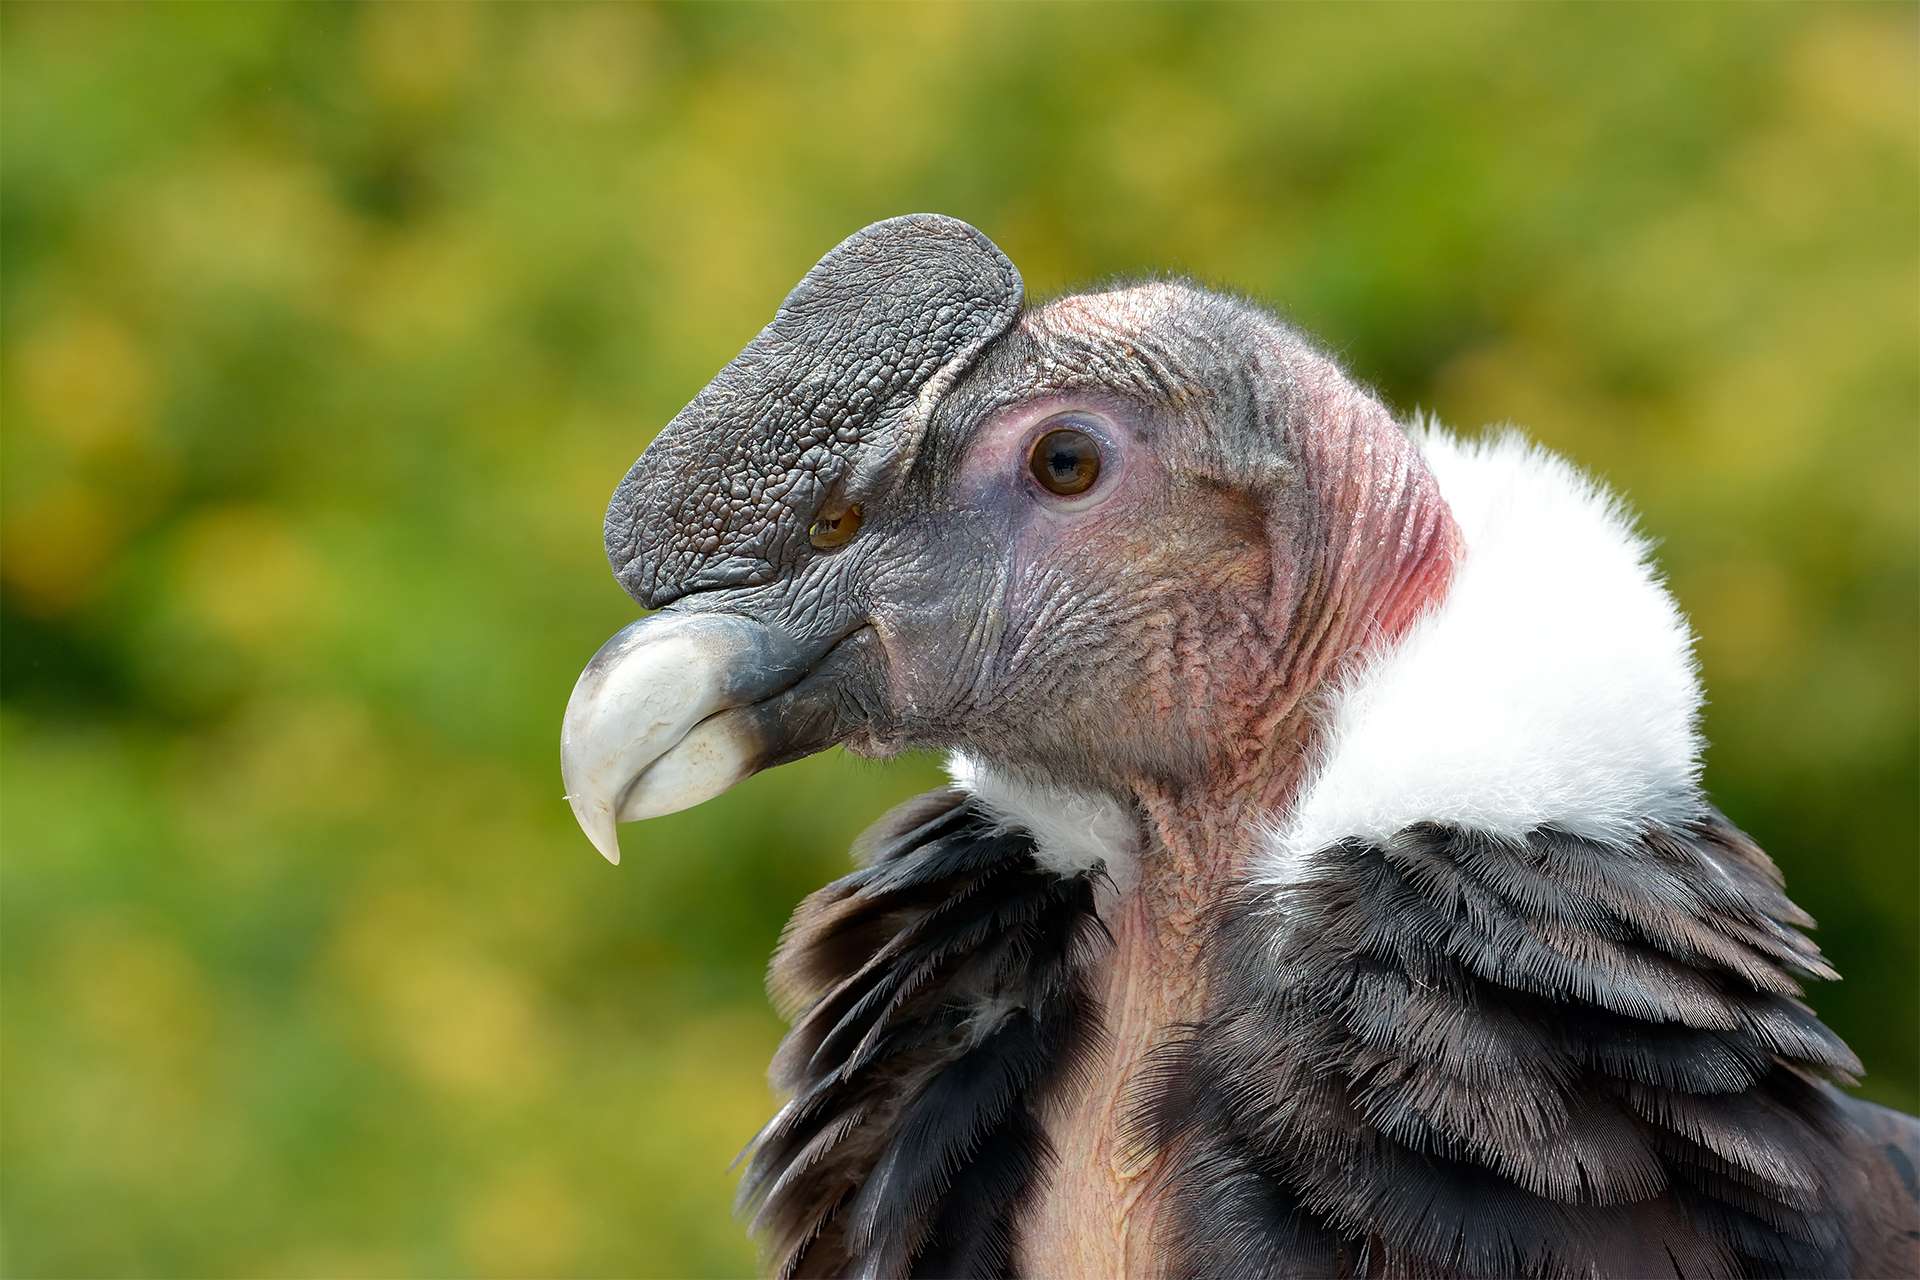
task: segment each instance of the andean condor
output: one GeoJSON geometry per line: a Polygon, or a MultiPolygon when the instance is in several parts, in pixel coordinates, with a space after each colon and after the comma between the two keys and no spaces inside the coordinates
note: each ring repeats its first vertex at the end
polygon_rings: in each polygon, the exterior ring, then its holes
{"type": "Polygon", "coordinates": [[[1621,505],[1568,463],[1510,433],[1471,441],[1399,420],[1303,336],[1249,302],[1170,280],[1078,294],[1028,308],[1013,264],[972,226],[923,214],[870,225],[821,259],[756,338],[658,435],[616,489],[604,528],[616,579],[651,614],[610,639],[582,673],[564,717],[563,770],[573,811],[594,845],[617,862],[616,824],[695,805],[762,769],[839,744],[873,757],[918,747],[951,751],[953,784],[887,814],[859,844],[858,869],[799,905],[771,967],[771,991],[795,1022],[772,1068],[790,1099],[753,1142],[742,1199],[782,1276],[1894,1276],[1920,1271],[1916,1121],[1839,1093],[1861,1065],[1800,999],[1804,980],[1832,977],[1771,861],[1701,793],[1700,691],[1688,628],[1621,505]]]}

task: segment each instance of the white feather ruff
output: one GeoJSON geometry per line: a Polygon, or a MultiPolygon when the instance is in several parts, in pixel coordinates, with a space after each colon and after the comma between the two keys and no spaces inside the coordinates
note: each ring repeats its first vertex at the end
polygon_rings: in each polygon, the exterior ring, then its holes
{"type": "Polygon", "coordinates": [[[1025,831],[1036,841],[1035,859],[1043,868],[1063,876],[1077,874],[1103,862],[1116,888],[1125,890],[1134,882],[1139,840],[1137,824],[1118,802],[1102,794],[1080,791],[1020,773],[993,769],[956,751],[948,757],[948,771],[957,787],[972,793],[1003,827],[1025,831]]]}
{"type": "Polygon", "coordinates": [[[1561,458],[1508,431],[1465,442],[1430,424],[1413,433],[1463,534],[1466,549],[1447,595],[1392,648],[1369,655],[1330,692],[1317,765],[1298,803],[1267,830],[1260,877],[1284,883],[1299,876],[1304,859],[1346,837],[1379,840],[1416,821],[1439,821],[1515,837],[1548,823],[1601,840],[1626,840],[1648,823],[1684,819],[1698,806],[1700,689],[1688,623],[1663,585],[1631,517],[1609,493],[1561,458]]]}
{"type": "MultiPolygon", "coordinates": [[[[1510,430],[1466,441],[1428,424],[1413,433],[1462,532],[1465,550],[1446,595],[1392,647],[1366,653],[1326,694],[1317,761],[1297,804],[1263,830],[1255,876],[1275,883],[1296,880],[1310,856],[1349,837],[1376,841],[1418,821],[1446,822],[1515,838],[1548,823],[1601,841],[1627,841],[1650,823],[1681,821],[1698,810],[1701,694],[1688,624],[1662,583],[1630,515],[1609,492],[1565,461],[1510,430]]],[[[1140,837],[1135,821],[1117,801],[1021,773],[1003,772],[955,752],[947,764],[956,785],[975,794],[996,820],[1034,836],[1040,865],[1066,876],[1103,862],[1121,888],[1134,880],[1140,837]]]]}

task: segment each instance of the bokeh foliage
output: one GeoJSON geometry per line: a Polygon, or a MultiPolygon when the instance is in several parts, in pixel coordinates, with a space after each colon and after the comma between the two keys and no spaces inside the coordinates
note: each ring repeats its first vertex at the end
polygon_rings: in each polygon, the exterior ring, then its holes
{"type": "Polygon", "coordinates": [[[852,835],[936,774],[927,760],[870,766],[834,754],[761,777],[723,801],[627,832],[627,865],[610,871],[572,827],[556,772],[557,718],[582,660],[632,612],[603,566],[599,520],[612,485],[647,439],[749,336],[821,251],[876,216],[932,208],[972,219],[1011,252],[1037,294],[1113,274],[1177,269],[1278,302],[1396,403],[1464,424],[1513,418],[1631,493],[1702,636],[1714,795],[1776,855],[1848,981],[1815,997],[1872,1068],[1867,1093],[1912,1109],[1916,1088],[1916,583],[1920,581],[1920,183],[1914,7],[1257,8],[73,5],[0,9],[4,670],[4,1270],[21,1275],[737,1274],[751,1267],[725,1164],[770,1108],[761,1072],[778,1033],[759,975],[789,905],[839,870],[852,835]]]}

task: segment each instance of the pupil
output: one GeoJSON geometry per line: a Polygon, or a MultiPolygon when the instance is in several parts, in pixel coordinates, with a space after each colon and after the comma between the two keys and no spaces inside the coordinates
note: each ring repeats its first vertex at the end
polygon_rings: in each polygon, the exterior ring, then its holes
{"type": "Polygon", "coordinates": [[[1029,472],[1048,491],[1064,497],[1083,493],[1091,487],[1099,475],[1100,459],[1097,443],[1084,433],[1071,427],[1061,427],[1042,436],[1032,447],[1028,457],[1029,472]]]}

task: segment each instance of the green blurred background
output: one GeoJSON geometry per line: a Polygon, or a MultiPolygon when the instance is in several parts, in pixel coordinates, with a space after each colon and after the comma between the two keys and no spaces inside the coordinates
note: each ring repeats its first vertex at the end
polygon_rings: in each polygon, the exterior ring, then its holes
{"type": "Polygon", "coordinates": [[[736,1275],[754,1255],[729,1213],[729,1159],[771,1109],[762,1071],[780,1029],[760,990],[762,966],[791,903],[838,872],[859,828],[937,775],[926,759],[876,766],[833,754],[763,776],[716,804],[628,831],[626,866],[610,870],[573,827],[556,772],[558,717],[582,661],[633,612],[603,564],[599,521],[613,484],[650,436],[750,336],[819,253],[872,218],[930,208],[971,219],[1010,251],[1036,295],[1118,273],[1178,269],[1279,302],[1397,405],[1466,425],[1512,418],[1630,493],[1702,635],[1714,795],[1777,856],[1848,981],[1814,998],[1869,1064],[1868,1095],[1916,1106],[1916,590],[1920,580],[1920,87],[1915,8],[731,8],[8,4],[0,12],[4,667],[4,1244],[9,1275],[736,1275]]]}

